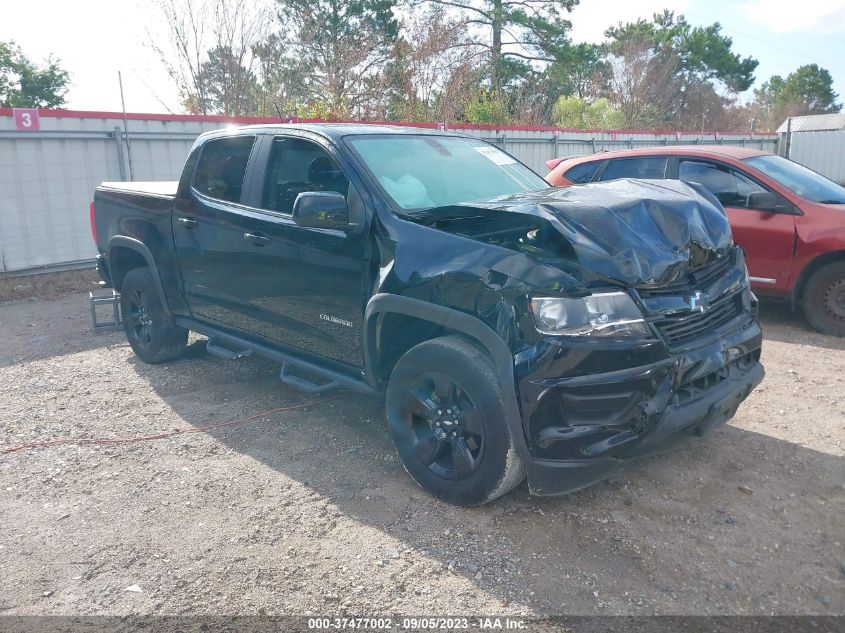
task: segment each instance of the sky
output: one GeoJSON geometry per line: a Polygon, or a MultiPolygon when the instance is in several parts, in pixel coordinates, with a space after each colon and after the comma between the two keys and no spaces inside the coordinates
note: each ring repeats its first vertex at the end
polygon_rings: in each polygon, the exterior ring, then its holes
{"type": "MultiPolygon", "coordinates": [[[[143,0],[41,0],[36,4],[6,0],[0,12],[0,41],[15,40],[30,58],[39,62],[51,54],[61,59],[62,66],[71,73],[71,85],[66,108],[78,110],[121,111],[118,71],[122,71],[127,110],[131,112],[163,113],[180,111],[176,90],[150,45],[150,38],[161,32],[161,23],[151,1],[143,0]]],[[[801,65],[815,62],[830,71],[841,102],[845,99],[845,0],[646,0],[582,0],[570,15],[573,41],[601,42],[607,26],[647,17],[666,8],[682,14],[694,25],[707,25],[717,21],[722,24],[724,33],[733,38],[735,53],[756,58],[760,63],[755,74],[758,85],[774,74],[787,75],[801,65]]]]}

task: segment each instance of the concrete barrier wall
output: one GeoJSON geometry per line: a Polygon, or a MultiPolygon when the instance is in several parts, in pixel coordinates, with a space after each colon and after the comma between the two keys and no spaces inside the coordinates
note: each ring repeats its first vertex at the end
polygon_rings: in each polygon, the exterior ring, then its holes
{"type": "MultiPolygon", "coordinates": [[[[189,148],[199,134],[231,124],[276,123],[276,119],[268,119],[129,114],[127,124],[130,152],[126,148],[123,116],[115,113],[40,111],[36,129],[19,131],[11,109],[0,109],[0,273],[20,273],[85,265],[97,254],[90,233],[88,209],[93,190],[101,181],[128,180],[130,172],[134,181],[178,179],[189,148]]],[[[775,135],[764,136],[606,131],[577,131],[548,128],[513,128],[455,127],[451,129],[483,138],[498,145],[543,175],[548,171],[544,162],[553,158],[628,148],[696,143],[742,145],[775,152],[777,140],[775,135]]]]}

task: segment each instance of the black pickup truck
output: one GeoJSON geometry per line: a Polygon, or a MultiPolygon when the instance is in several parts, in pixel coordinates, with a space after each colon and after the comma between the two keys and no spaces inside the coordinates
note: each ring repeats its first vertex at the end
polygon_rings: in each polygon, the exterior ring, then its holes
{"type": "Polygon", "coordinates": [[[531,493],[543,495],[573,491],[605,478],[631,459],[654,451],[683,436],[703,434],[727,421],[763,377],[756,297],[750,292],[743,251],[734,245],[725,211],[706,190],[676,181],[624,181],[555,190],[528,168],[492,144],[462,135],[407,128],[324,124],[245,127],[204,134],[194,143],[179,183],[102,183],[90,211],[101,277],[120,293],[125,333],[136,355],[148,363],[171,361],[183,352],[190,329],[208,337],[208,352],[231,360],[253,352],[280,361],[282,382],[315,394],[338,388],[385,396],[388,428],[405,468],[422,487],[451,502],[472,506],[496,499],[527,477],[531,493]]]}

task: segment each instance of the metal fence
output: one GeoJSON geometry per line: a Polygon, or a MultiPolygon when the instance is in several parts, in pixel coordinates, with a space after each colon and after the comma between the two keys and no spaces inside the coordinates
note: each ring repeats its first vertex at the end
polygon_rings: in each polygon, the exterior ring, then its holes
{"type": "MultiPolygon", "coordinates": [[[[0,109],[0,274],[17,274],[87,265],[96,254],[88,223],[88,208],[94,187],[104,181],[128,180],[130,172],[134,181],[177,180],[190,147],[197,135],[233,123],[275,122],[270,120],[250,119],[231,120],[221,117],[130,115],[126,126],[121,115],[113,113],[84,113],[60,111],[41,111],[37,128],[19,132],[11,110],[0,109]],[[125,126],[129,131],[130,151],[126,149],[125,126]]],[[[497,144],[543,175],[547,172],[546,161],[554,158],[627,148],[687,144],[720,144],[741,145],[775,152],[777,136],[765,136],[595,131],[575,131],[548,129],[495,129],[454,127],[455,131],[471,134],[497,144]]]]}

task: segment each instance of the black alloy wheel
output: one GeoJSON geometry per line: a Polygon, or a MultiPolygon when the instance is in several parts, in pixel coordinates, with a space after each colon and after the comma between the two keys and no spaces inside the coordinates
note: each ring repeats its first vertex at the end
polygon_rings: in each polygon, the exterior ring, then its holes
{"type": "Polygon", "coordinates": [[[476,406],[466,391],[450,376],[441,372],[431,371],[420,374],[407,392],[403,405],[402,419],[407,426],[413,451],[422,463],[435,474],[446,479],[457,480],[470,476],[479,466],[483,457],[485,432],[482,418],[476,406]]]}
{"type": "Polygon", "coordinates": [[[425,341],[411,348],[399,360],[391,373],[386,396],[386,409],[389,431],[405,469],[422,488],[449,502],[466,506],[480,505],[504,495],[525,478],[525,464],[514,444],[502,387],[489,355],[475,343],[460,336],[450,335],[425,341]]]}
{"type": "Polygon", "coordinates": [[[152,342],[152,331],[153,323],[150,314],[149,301],[144,291],[138,288],[133,288],[129,294],[128,305],[129,308],[127,316],[129,328],[133,334],[133,337],[140,347],[148,348],[152,342]]]}
{"type": "Polygon", "coordinates": [[[182,355],[187,344],[188,330],[177,325],[169,318],[164,308],[159,290],[149,269],[145,268],[134,268],[126,274],[121,285],[121,314],[127,339],[135,354],[144,362],[154,364],[172,360],[182,355]]]}

